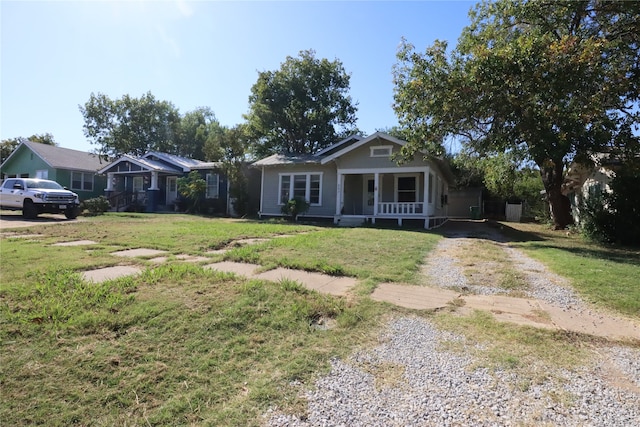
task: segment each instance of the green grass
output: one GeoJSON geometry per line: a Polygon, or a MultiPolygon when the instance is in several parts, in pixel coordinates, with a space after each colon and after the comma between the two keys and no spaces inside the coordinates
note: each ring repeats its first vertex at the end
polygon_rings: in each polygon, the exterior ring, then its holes
{"type": "MultiPolygon", "coordinates": [[[[378,329],[388,317],[414,312],[373,302],[366,296],[378,282],[388,281],[420,284],[419,265],[442,236],[422,231],[365,228],[339,229],[284,223],[203,218],[184,215],[110,214],[81,221],[15,230],[24,234],[40,234],[36,239],[1,239],[0,314],[0,419],[3,425],[261,425],[263,411],[272,406],[302,414],[305,408],[292,381],[310,385],[314,376],[326,371],[331,357],[345,357],[358,347],[375,344],[378,329]],[[201,255],[223,247],[233,247],[226,255],[210,255],[212,262],[223,258],[255,262],[267,267],[283,266],[357,277],[363,283],[353,296],[342,298],[317,294],[292,281],[273,282],[249,280],[176,260],[171,256],[181,254],[201,255]],[[84,283],[79,273],[90,268],[129,263],[144,268],[140,275],[97,284],[84,283]],[[144,247],[166,250],[170,255],[168,264],[155,265],[146,260],[119,258],[109,254],[116,250],[144,247]],[[58,247],[50,244],[80,239],[97,241],[97,245],[58,247]],[[252,246],[234,247],[232,242],[248,238],[272,238],[252,246]]],[[[523,372],[523,388],[539,374],[527,371],[526,366],[578,364],[586,360],[579,338],[497,322],[481,312],[469,317],[423,313],[442,328],[458,332],[481,345],[481,364],[523,372]]],[[[565,269],[573,282],[581,282],[582,268],[612,268],[607,273],[637,292],[638,264],[628,252],[583,245],[577,240],[565,247],[532,231],[511,230],[519,246],[538,257],[563,258],[546,261],[556,270],[580,261],[586,265],[565,269]],[[605,261],[587,251],[609,255],[605,261]]],[[[618,297],[606,282],[600,305],[616,307],[618,297]]],[[[404,368],[392,365],[384,380],[393,383],[404,368]]],[[[587,285],[577,284],[582,293],[587,285]]]]}
{"type": "Polygon", "coordinates": [[[584,240],[581,236],[563,231],[553,231],[542,225],[505,223],[503,231],[513,240],[513,245],[523,250],[530,256],[540,261],[558,274],[569,279],[571,285],[586,300],[598,306],[640,320],[640,250],[601,246],[584,240]]]}

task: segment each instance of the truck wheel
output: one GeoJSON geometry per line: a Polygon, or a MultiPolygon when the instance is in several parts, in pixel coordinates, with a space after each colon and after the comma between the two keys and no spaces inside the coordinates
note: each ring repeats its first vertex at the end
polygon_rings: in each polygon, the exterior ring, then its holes
{"type": "Polygon", "coordinates": [[[65,217],[68,219],[76,219],[79,213],[79,209],[77,208],[70,208],[66,210],[65,211],[65,217]]]}
{"type": "Polygon", "coordinates": [[[38,214],[37,208],[31,200],[25,200],[24,203],[22,211],[23,213],[23,217],[26,219],[33,219],[37,218],[38,214]]]}

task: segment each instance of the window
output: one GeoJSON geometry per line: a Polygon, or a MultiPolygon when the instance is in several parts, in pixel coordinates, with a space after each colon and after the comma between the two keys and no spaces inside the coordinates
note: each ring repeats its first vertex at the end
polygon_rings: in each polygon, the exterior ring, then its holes
{"type": "Polygon", "coordinates": [[[206,176],[206,182],[207,184],[205,197],[208,199],[215,199],[219,198],[219,174],[207,173],[206,176]]]}
{"type": "Polygon", "coordinates": [[[392,146],[376,146],[374,147],[370,147],[370,156],[373,157],[390,157],[392,153],[392,146]]]}
{"type": "Polygon", "coordinates": [[[280,174],[279,197],[279,204],[284,204],[289,200],[295,198],[301,198],[313,205],[321,205],[321,188],[322,174],[302,173],[298,174],[280,174]]]}
{"type": "Polygon", "coordinates": [[[417,202],[417,181],[415,176],[405,177],[401,176],[397,178],[397,202],[417,202]]]}
{"type": "Polygon", "coordinates": [[[36,173],[36,179],[48,179],[48,170],[44,169],[46,170],[37,170],[36,173]]]}
{"type": "Polygon", "coordinates": [[[136,176],[134,177],[133,178],[133,192],[135,193],[139,193],[144,191],[143,187],[144,181],[142,176],[136,176]]]}
{"type": "Polygon", "coordinates": [[[78,190],[93,191],[93,174],[89,173],[76,172],[72,171],[71,174],[71,190],[78,190]]]}

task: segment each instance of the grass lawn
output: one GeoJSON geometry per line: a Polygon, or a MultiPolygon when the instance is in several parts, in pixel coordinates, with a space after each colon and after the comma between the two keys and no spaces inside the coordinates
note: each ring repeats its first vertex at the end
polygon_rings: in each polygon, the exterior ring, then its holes
{"type": "MultiPolygon", "coordinates": [[[[29,425],[262,425],[261,415],[272,405],[288,411],[305,411],[293,382],[310,385],[314,376],[328,369],[330,357],[345,357],[357,347],[371,345],[387,318],[410,311],[371,301],[366,295],[382,280],[419,284],[419,264],[441,238],[436,232],[366,228],[341,229],[274,222],[215,219],[183,215],[110,214],[81,221],[14,230],[24,234],[39,234],[25,239],[3,237],[0,244],[1,273],[0,280],[0,425],[29,425]],[[356,277],[361,282],[351,298],[339,298],[310,292],[296,283],[250,280],[213,271],[176,259],[179,254],[206,255],[213,262],[224,259],[255,262],[267,267],[283,266],[356,277]],[[85,283],[78,272],[88,269],[126,263],[144,267],[143,274],[98,284],[85,283]],[[168,262],[158,266],[145,259],[118,258],[109,253],[126,248],[154,248],[169,252],[168,262]],[[95,245],[53,247],[54,242],[93,239],[95,245]],[[234,247],[232,241],[250,238],[270,238],[252,246],[234,247]],[[224,254],[207,253],[225,247],[232,248],[224,254]]],[[[523,369],[535,361],[576,363],[584,357],[580,345],[558,333],[498,323],[480,314],[467,318],[423,312],[441,327],[465,334],[481,343],[488,363],[506,369],[523,369]]],[[[563,263],[542,259],[565,257],[583,262],[591,268],[601,268],[599,257],[559,247],[536,230],[507,230],[519,239],[518,245],[561,272],[563,263]]],[[[640,267],[628,253],[584,246],[627,261],[613,263],[608,273],[637,287],[640,267]]],[[[565,269],[579,290],[582,274],[577,267],[565,269]]],[[[604,292],[600,304],[615,309],[613,290],[604,292]]]]}
{"type": "Polygon", "coordinates": [[[530,256],[542,262],[553,271],[569,279],[571,284],[584,299],[598,306],[635,319],[640,319],[640,250],[600,246],[586,241],[580,235],[559,231],[555,231],[544,225],[532,224],[501,223],[502,231],[514,241],[513,245],[521,249],[530,256]]]}

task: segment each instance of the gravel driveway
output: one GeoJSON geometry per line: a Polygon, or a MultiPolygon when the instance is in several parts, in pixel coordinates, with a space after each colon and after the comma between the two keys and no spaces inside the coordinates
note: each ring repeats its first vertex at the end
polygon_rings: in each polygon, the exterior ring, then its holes
{"type": "MultiPolygon", "coordinates": [[[[307,414],[287,414],[273,408],[265,414],[265,423],[270,426],[587,426],[640,426],[640,349],[615,345],[592,347],[592,362],[569,370],[551,366],[534,367],[542,372],[535,381],[516,370],[489,370],[476,360],[477,349],[463,337],[440,330],[429,320],[417,317],[402,317],[391,320],[379,337],[379,344],[374,348],[360,350],[345,360],[331,360],[331,372],[310,385],[292,384],[308,402],[307,414]],[[452,342],[456,343],[454,352],[447,350],[452,342]]],[[[571,290],[563,286],[563,279],[550,273],[540,264],[515,249],[505,246],[505,256],[529,273],[531,296],[568,307],[580,306],[582,302],[571,290]]],[[[464,245],[470,229],[454,229],[449,239],[444,239],[426,261],[423,273],[431,278],[435,285],[446,287],[466,287],[465,276],[454,258],[443,255],[450,245],[464,245]]],[[[485,238],[500,242],[502,237],[491,228],[474,226],[474,234],[480,229],[485,238]]],[[[471,289],[473,293],[490,294],[502,291],[487,285],[485,289],[471,289]]]]}

